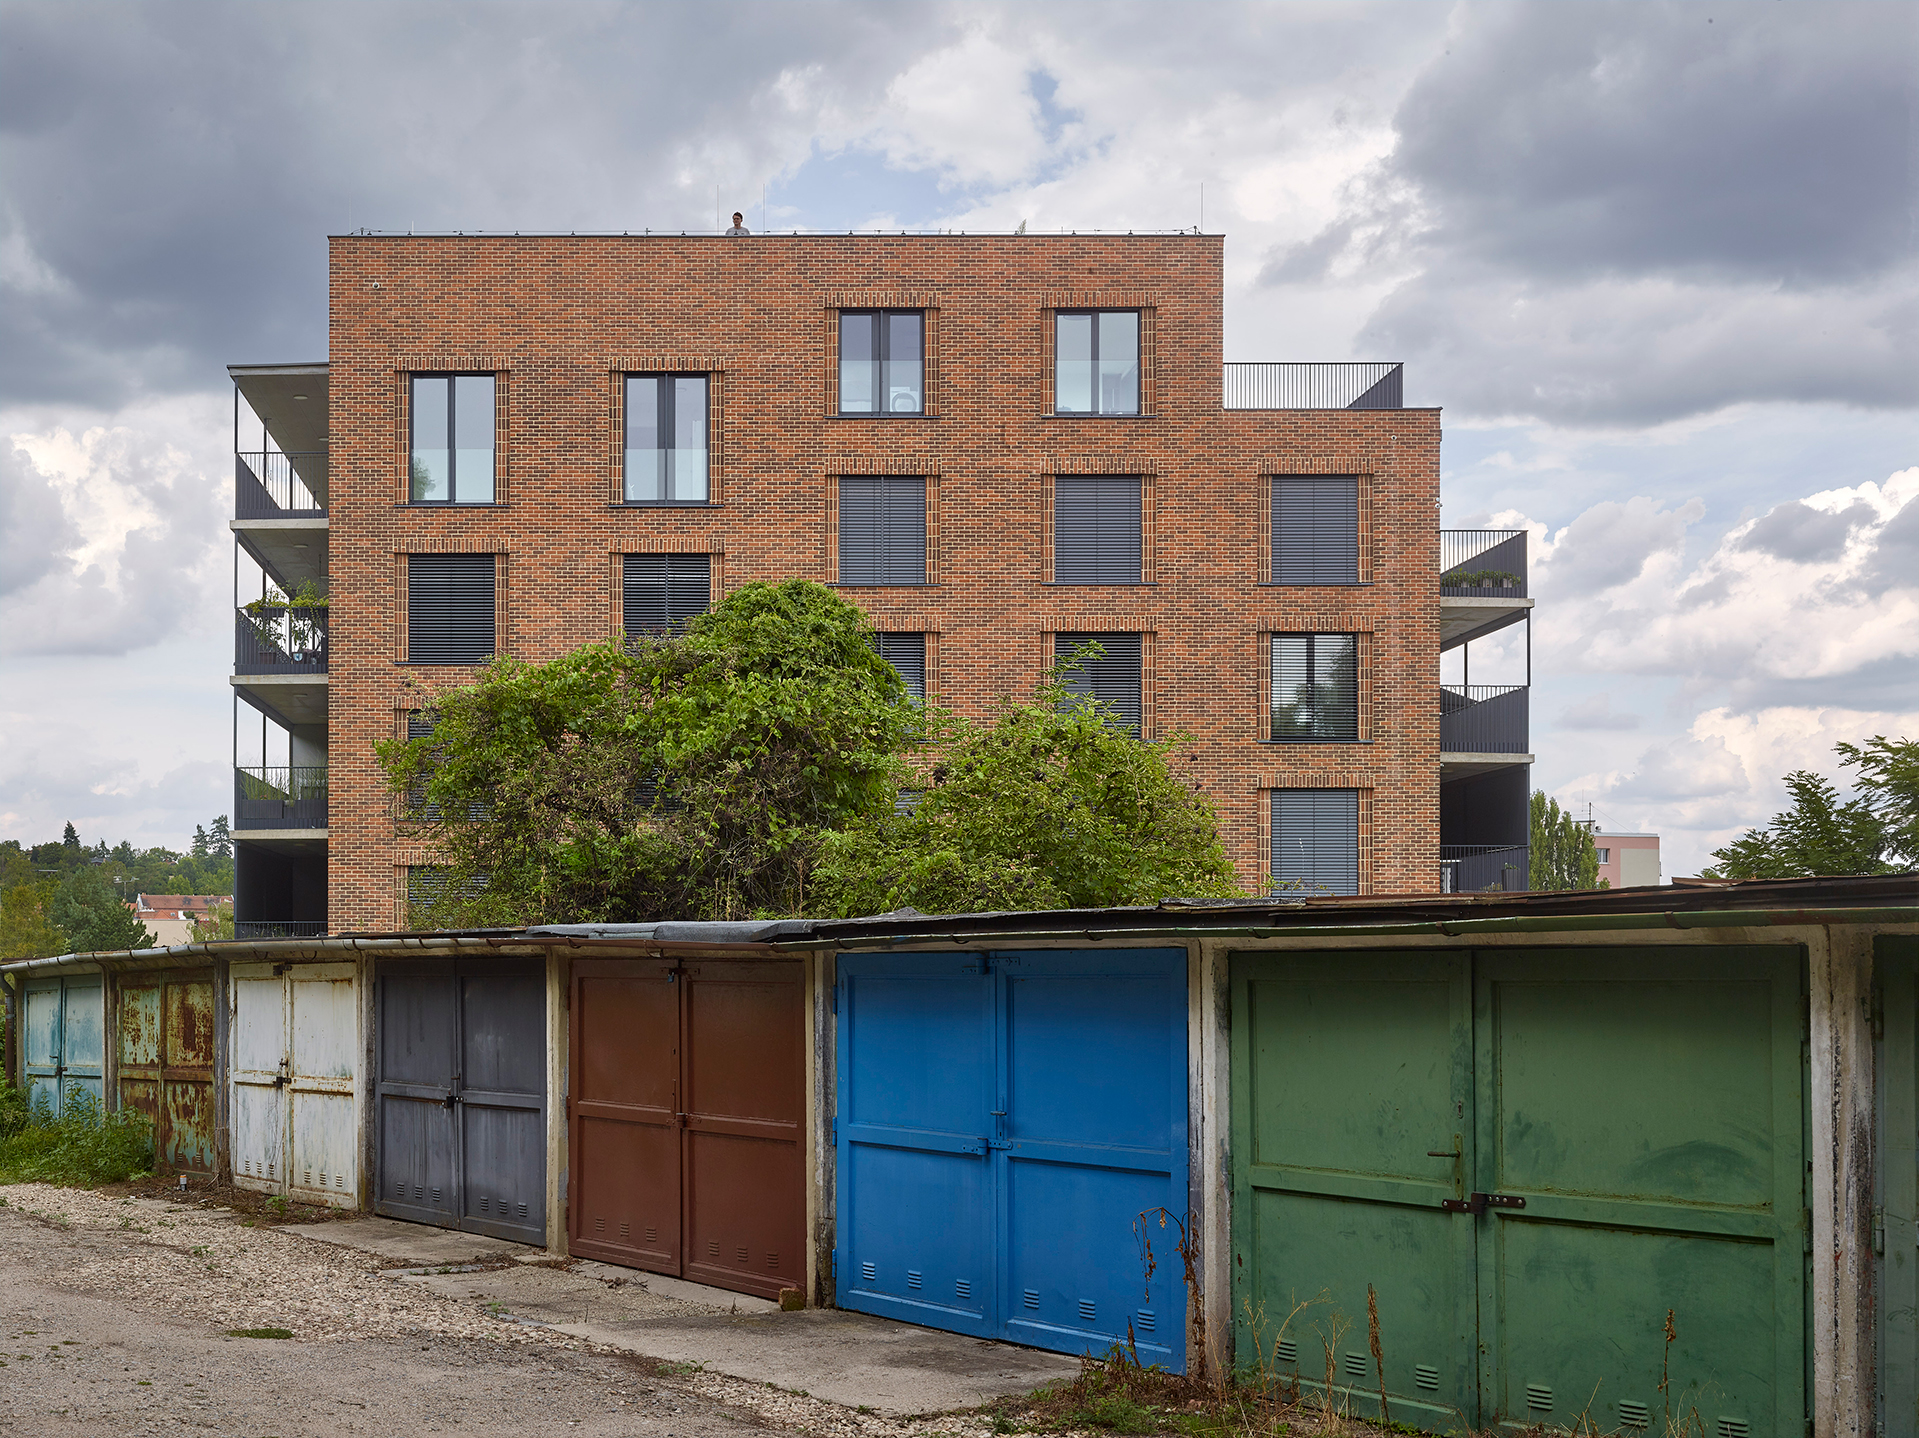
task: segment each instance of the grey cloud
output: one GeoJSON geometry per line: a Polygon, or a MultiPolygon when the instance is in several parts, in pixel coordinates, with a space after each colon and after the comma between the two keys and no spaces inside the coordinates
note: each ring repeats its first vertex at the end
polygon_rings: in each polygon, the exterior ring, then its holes
{"type": "Polygon", "coordinates": [[[8,444],[0,448],[0,599],[17,594],[66,565],[67,558],[80,543],[81,535],[68,517],[54,486],[36,469],[26,453],[8,444]]]}
{"type": "Polygon", "coordinates": [[[1638,577],[1649,559],[1656,553],[1675,549],[1683,543],[1686,528],[1703,515],[1703,505],[1696,499],[1674,510],[1661,509],[1650,499],[1636,498],[1626,502],[1605,501],[1591,507],[1572,522],[1560,536],[1545,565],[1541,588],[1555,601],[1580,597],[1625,584],[1638,577]]]}
{"type": "Polygon", "coordinates": [[[1612,709],[1610,695],[1602,693],[1589,696],[1568,706],[1560,712],[1554,722],[1556,729],[1586,732],[1635,730],[1641,727],[1640,715],[1612,709]]]}
{"type": "Polygon", "coordinates": [[[1864,578],[1868,591],[1876,595],[1890,588],[1919,588],[1919,498],[1907,502],[1881,529],[1876,537],[1874,551],[1865,568],[1864,578]]]}
{"type": "Polygon", "coordinates": [[[1794,499],[1776,507],[1757,522],[1737,544],[1740,548],[1762,552],[1787,561],[1806,563],[1829,561],[1838,558],[1852,529],[1877,517],[1870,506],[1859,502],[1838,513],[1816,509],[1794,499]]]}

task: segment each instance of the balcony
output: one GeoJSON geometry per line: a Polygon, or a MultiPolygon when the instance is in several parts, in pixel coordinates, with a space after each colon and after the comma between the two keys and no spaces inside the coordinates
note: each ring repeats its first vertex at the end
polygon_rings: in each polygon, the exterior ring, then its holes
{"type": "Polygon", "coordinates": [[[238,675],[323,674],[327,671],[328,637],[328,616],[325,608],[309,606],[257,606],[236,611],[234,673],[238,675]]]}
{"type": "Polygon", "coordinates": [[[328,926],[324,920],[312,920],[273,921],[269,920],[235,921],[235,939],[284,939],[326,936],[328,926]]]}
{"type": "Polygon", "coordinates": [[[324,831],[327,826],[327,770],[325,766],[240,767],[235,769],[234,831],[324,831]]]}
{"type": "Polygon", "coordinates": [[[1529,848],[1525,846],[1463,845],[1444,845],[1441,849],[1442,893],[1464,893],[1498,891],[1525,891],[1529,883],[1529,848]]]}
{"type": "Polygon", "coordinates": [[[1223,408],[1232,410],[1348,409],[1355,410],[1394,410],[1403,408],[1403,364],[1398,362],[1357,362],[1353,363],[1228,363],[1224,365],[1223,408]]]}
{"type": "Polygon", "coordinates": [[[1440,574],[1441,650],[1447,650],[1524,620],[1533,606],[1527,586],[1527,532],[1522,530],[1440,530],[1440,574]]]}
{"type": "Polygon", "coordinates": [[[1523,685],[1441,685],[1441,752],[1500,754],[1525,754],[1529,745],[1529,688],[1523,685]]]}
{"type": "Polygon", "coordinates": [[[288,454],[277,451],[239,452],[235,454],[236,519],[311,519],[327,517],[324,495],[327,487],[327,450],[288,454]]]}

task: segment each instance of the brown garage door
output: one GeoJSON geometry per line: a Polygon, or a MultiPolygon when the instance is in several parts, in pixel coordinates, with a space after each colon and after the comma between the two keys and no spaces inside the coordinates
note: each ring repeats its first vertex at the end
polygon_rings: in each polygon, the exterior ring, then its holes
{"type": "Polygon", "coordinates": [[[156,1161],[168,1171],[212,1174],[216,1167],[213,1086],[215,1039],[214,977],[210,970],[153,972],[127,976],[119,984],[118,1083],[120,1107],[142,1112],[153,1125],[156,1161]]]}
{"type": "Polygon", "coordinates": [[[804,1285],[802,1156],[804,1002],[800,963],[576,960],[573,981],[569,1236],[572,1253],[769,1297],[804,1285]]]}

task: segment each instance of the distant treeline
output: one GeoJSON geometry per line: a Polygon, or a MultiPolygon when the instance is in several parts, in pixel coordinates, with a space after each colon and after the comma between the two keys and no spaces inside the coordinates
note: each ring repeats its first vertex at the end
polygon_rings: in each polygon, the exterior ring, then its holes
{"type": "Polygon", "coordinates": [[[155,939],[126,906],[140,893],[224,895],[233,892],[233,849],[227,816],[221,815],[209,825],[197,825],[187,853],[160,847],[137,849],[125,840],[110,849],[103,839],[88,847],[69,822],[60,839],[27,847],[14,840],[0,841],[0,959],[149,946],[155,939]]]}

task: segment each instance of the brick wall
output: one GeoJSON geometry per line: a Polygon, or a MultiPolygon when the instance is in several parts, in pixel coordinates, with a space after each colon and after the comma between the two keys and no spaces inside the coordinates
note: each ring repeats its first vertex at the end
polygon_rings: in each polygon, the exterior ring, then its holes
{"type": "Polygon", "coordinates": [[[1219,806],[1227,849],[1249,880],[1264,871],[1265,789],[1325,785],[1365,790],[1362,885],[1376,893],[1437,889],[1437,553],[1439,417],[1436,411],[1222,411],[1221,240],[1217,237],[346,237],[331,241],[329,920],[334,932],[395,924],[396,866],[422,857],[395,825],[371,743],[396,732],[396,715],[471,677],[468,670],[404,665],[403,556],[431,551],[500,553],[502,647],[527,659],[547,660],[612,632],[611,556],[640,551],[713,552],[717,591],[798,574],[831,583],[833,478],[844,473],[926,474],[935,501],[927,588],[847,590],[883,629],[933,632],[939,701],[975,713],[1001,694],[1028,691],[1062,629],[1147,632],[1150,729],[1197,736],[1188,770],[1219,806]],[[637,369],[713,370],[712,497],[708,508],[618,507],[619,373],[637,369]],[[498,374],[498,501],[492,508],[406,506],[405,376],[428,368],[498,374]],[[1370,704],[1362,744],[1264,744],[1263,635],[1277,630],[1361,631],[1370,704]],[[1048,476],[1089,471],[1148,475],[1148,585],[1120,588],[1052,586],[1046,565],[1048,476]],[[1312,472],[1362,474],[1366,585],[1338,589],[1266,586],[1265,475],[1312,472]],[[929,415],[843,418],[832,415],[833,310],[894,303],[928,309],[929,415]],[[1050,416],[1052,308],[1085,305],[1143,308],[1142,416],[1075,418],[1050,416]]]}

